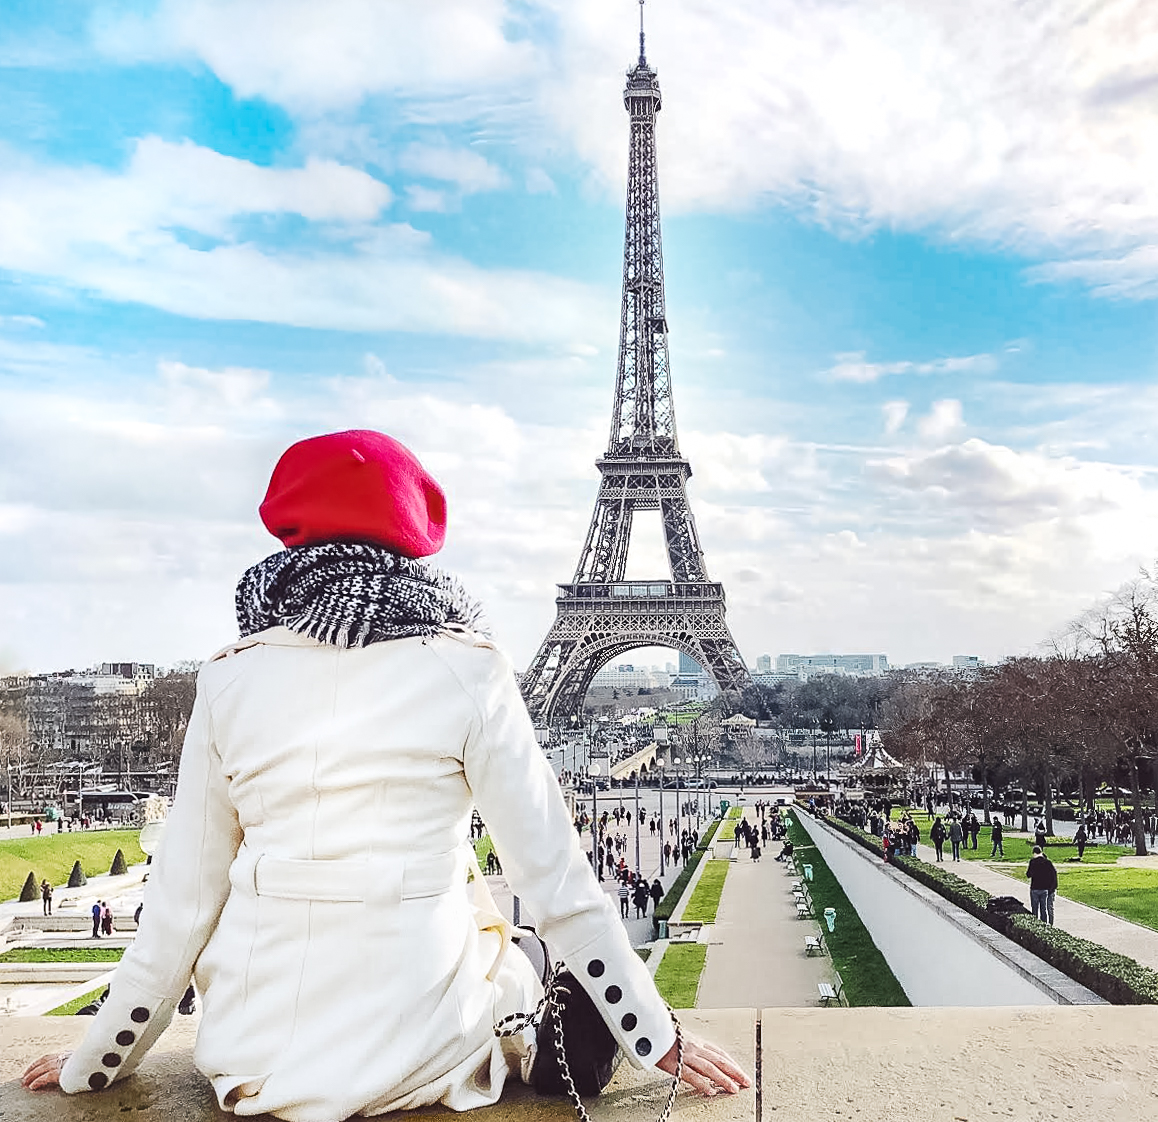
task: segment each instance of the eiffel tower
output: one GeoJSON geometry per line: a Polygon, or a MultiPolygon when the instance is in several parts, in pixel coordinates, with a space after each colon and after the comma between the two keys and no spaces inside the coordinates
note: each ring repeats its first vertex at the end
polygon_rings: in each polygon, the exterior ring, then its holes
{"type": "Polygon", "coordinates": [[[640,53],[637,65],[628,71],[624,100],[630,119],[629,164],[618,368],[609,442],[606,453],[595,462],[602,477],[591,524],[571,583],[558,586],[556,619],[521,681],[523,696],[536,724],[554,726],[579,713],[595,672],[613,658],[637,647],[672,647],[692,657],[724,691],[740,690],[753,684],[726,623],[724,586],[710,580],[685,487],[693,471],[678,446],[669,361],[654,124],[662,102],[657,75],[645,58],[641,0],[640,53]],[[670,579],[624,580],[634,512],[659,510],[670,569],[670,579]]]}

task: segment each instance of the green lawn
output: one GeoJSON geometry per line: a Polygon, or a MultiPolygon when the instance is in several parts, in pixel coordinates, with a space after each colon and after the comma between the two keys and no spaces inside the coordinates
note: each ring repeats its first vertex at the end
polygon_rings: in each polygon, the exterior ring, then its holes
{"type": "Polygon", "coordinates": [[[493,844],[489,835],[485,835],[480,839],[476,839],[473,844],[478,863],[485,873],[487,857],[489,853],[493,851],[493,844]]]}
{"type": "MultiPolygon", "coordinates": [[[[1003,839],[1004,861],[1027,863],[1032,855],[1033,839],[1020,834],[1011,834],[1009,828],[1005,828],[1003,839]]],[[[1113,865],[1119,856],[1134,853],[1134,848],[1103,844],[1086,847],[1083,863],[1113,865]]],[[[963,843],[960,852],[963,860],[1003,860],[1000,856],[992,858],[991,827],[982,825],[978,838],[978,847],[975,851],[963,843]]],[[[912,808],[894,809],[892,820],[898,821],[906,809],[920,830],[922,844],[933,845],[929,836],[933,819],[923,811],[912,808]]],[[[1047,846],[1047,855],[1056,863],[1065,862],[1077,856],[1076,846],[1066,839],[1053,838],[1047,846]]],[[[945,845],[946,861],[950,860],[951,845],[946,839],[945,845]]],[[[943,819],[947,830],[949,824],[943,819]]]]}
{"type": "Polygon", "coordinates": [[[789,816],[788,833],[801,864],[810,864],[813,870],[813,879],[809,886],[814,913],[818,918],[834,967],[842,978],[844,998],[850,1006],[907,1006],[911,1003],[843,890],[793,811],[789,816]],[[835,930],[830,934],[822,917],[827,907],[835,908],[836,915],[835,930]]]}
{"type": "Polygon", "coordinates": [[[716,840],[723,841],[734,841],[737,824],[735,820],[729,819],[724,821],[717,834],[716,840]]]}
{"type": "Polygon", "coordinates": [[[49,1011],[46,1015],[61,1016],[74,1015],[81,1008],[96,1000],[104,991],[105,986],[101,986],[96,989],[89,991],[70,1001],[49,1011]]]}
{"type": "Polygon", "coordinates": [[[673,1009],[690,1009],[695,1007],[699,982],[706,960],[707,946],[697,943],[669,945],[656,971],[655,984],[661,995],[673,1009]]]}
{"type": "Polygon", "coordinates": [[[725,881],[731,862],[726,860],[710,860],[706,864],[689,901],[682,915],[682,921],[708,923],[715,922],[725,881]]]}
{"type": "Polygon", "coordinates": [[[0,841],[0,901],[18,897],[29,872],[33,873],[38,884],[44,878],[57,887],[66,884],[75,861],[79,859],[86,876],[108,873],[117,849],[122,849],[129,866],[145,861],[145,856],[137,843],[139,829],[64,833],[0,841]]]}
{"type": "Polygon", "coordinates": [[[35,948],[31,947],[15,948],[0,954],[0,963],[106,962],[111,963],[119,962],[123,954],[123,947],[101,947],[79,946],[64,948],[35,948]]]}
{"type": "Polygon", "coordinates": [[[1158,930],[1158,868],[1120,868],[1059,866],[1059,893],[1068,898],[1104,910],[1127,920],[1158,930]]]}

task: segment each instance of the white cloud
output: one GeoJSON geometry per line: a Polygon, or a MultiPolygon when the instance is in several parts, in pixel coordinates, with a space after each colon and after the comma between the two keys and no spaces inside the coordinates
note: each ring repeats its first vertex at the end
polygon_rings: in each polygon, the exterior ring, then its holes
{"type": "Polygon", "coordinates": [[[963,412],[961,402],[955,399],[945,399],[934,402],[928,414],[918,421],[918,431],[923,438],[932,442],[942,442],[959,433],[964,425],[963,412]]]}
{"type": "Polygon", "coordinates": [[[425,178],[452,183],[464,194],[495,190],[504,186],[507,182],[505,174],[479,154],[468,149],[451,147],[445,145],[411,144],[402,151],[398,162],[403,171],[425,178]]]}
{"type": "Polygon", "coordinates": [[[897,400],[886,402],[881,407],[884,420],[884,431],[888,437],[898,432],[904,423],[909,411],[909,402],[897,400]]]}
{"type": "Polygon", "coordinates": [[[1123,255],[1087,258],[1053,262],[1027,270],[1030,278],[1046,282],[1076,281],[1088,286],[1097,294],[1102,296],[1132,299],[1151,299],[1158,296],[1158,244],[1147,244],[1138,247],[1123,255]]]}
{"type": "Polygon", "coordinates": [[[444,0],[431,4],[415,4],[405,0],[328,0],[323,6],[310,0],[163,0],[156,12],[146,18],[99,14],[94,20],[94,38],[99,48],[118,60],[131,61],[187,56],[200,59],[243,98],[263,97],[307,115],[355,105],[369,94],[399,91],[435,97],[489,85],[515,84],[532,67],[535,51],[528,41],[508,41],[503,28],[515,15],[503,0],[444,0]]]}
{"type": "Polygon", "coordinates": [[[35,316],[20,314],[14,315],[0,315],[0,329],[7,328],[42,328],[46,326],[43,320],[35,316]]]}
{"type": "Polygon", "coordinates": [[[867,363],[863,352],[851,352],[837,355],[835,364],[825,372],[830,380],[860,383],[872,383],[887,375],[919,375],[985,373],[994,370],[997,363],[991,354],[982,354],[946,358],[920,362],[906,360],[888,363],[867,363]]]}
{"type": "MultiPolygon", "coordinates": [[[[206,368],[167,357],[147,380],[128,375],[68,389],[52,378],[48,354],[41,377],[0,382],[0,631],[20,639],[9,660],[47,669],[121,656],[164,662],[207,653],[232,635],[231,590],[240,571],[277,546],[257,522],[256,511],[275,458],[295,438],[350,427],[381,427],[409,443],[445,486],[452,502],[450,543],[440,559],[485,600],[499,636],[522,666],[553,618],[553,585],[571,576],[599,483],[592,461],[605,441],[605,387],[590,357],[479,366],[435,386],[397,381],[376,355],[367,354],[347,373],[322,381],[245,368],[206,368]],[[576,382],[580,406],[551,424],[528,424],[516,416],[526,392],[543,394],[543,370],[576,382]]],[[[802,444],[777,433],[748,435],[687,429],[681,440],[695,470],[689,491],[711,574],[728,586],[731,624],[744,653],[839,646],[887,651],[897,662],[974,650],[989,657],[1029,648],[1154,553],[1158,479],[1129,469],[975,441],[884,455],[873,449],[802,444]]],[[[637,561],[663,571],[657,538],[637,561]]],[[[78,358],[63,349],[54,359],[61,368],[78,358]]]]}
{"type": "Polygon", "coordinates": [[[435,252],[428,236],[401,224],[384,227],[370,224],[390,199],[390,189],[368,174],[327,161],[311,160],[302,168],[264,168],[186,143],[172,144],[150,137],[139,142],[125,172],[40,165],[13,155],[0,163],[0,268],[55,278],[113,300],[136,302],[190,317],[264,322],[361,331],[411,331],[570,343],[592,342],[593,324],[614,324],[611,299],[584,285],[528,271],[479,268],[461,259],[435,252]],[[243,240],[238,220],[254,213],[295,214],[327,225],[334,248],[287,250],[243,240]],[[210,241],[191,245],[190,231],[210,241]]]}

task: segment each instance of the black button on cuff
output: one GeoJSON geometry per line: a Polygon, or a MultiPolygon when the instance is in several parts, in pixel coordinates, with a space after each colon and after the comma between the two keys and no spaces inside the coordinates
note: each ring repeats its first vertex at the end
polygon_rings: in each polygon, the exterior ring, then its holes
{"type": "Polygon", "coordinates": [[[136,1039],[135,1033],[129,1030],[122,1030],[117,1034],[115,1039],[117,1044],[126,1047],[133,1044],[136,1039]]]}
{"type": "Polygon", "coordinates": [[[593,959],[588,964],[587,969],[590,976],[598,978],[604,974],[605,970],[605,965],[601,959],[593,959]]]}
{"type": "Polygon", "coordinates": [[[610,985],[605,991],[605,998],[609,1004],[617,1004],[622,998],[622,993],[621,988],[615,985],[610,985]]]}
{"type": "Polygon", "coordinates": [[[621,1018],[621,1027],[626,1031],[633,1031],[638,1023],[636,1014],[628,1012],[621,1018]]]}
{"type": "Polygon", "coordinates": [[[100,1090],[107,1086],[109,1080],[107,1075],[102,1072],[95,1072],[88,1078],[88,1084],[91,1090],[100,1090]]]}
{"type": "Polygon", "coordinates": [[[130,1016],[131,1020],[136,1023],[145,1023],[149,1018],[150,1014],[148,1009],[144,1007],[136,1007],[131,1011],[130,1016]]]}
{"type": "Polygon", "coordinates": [[[118,1053],[108,1052],[102,1058],[103,1065],[107,1067],[114,1068],[120,1065],[122,1058],[118,1053]]]}
{"type": "Polygon", "coordinates": [[[649,1055],[652,1049],[652,1044],[648,1038],[642,1037],[635,1043],[635,1050],[640,1057],[645,1057],[649,1055]]]}

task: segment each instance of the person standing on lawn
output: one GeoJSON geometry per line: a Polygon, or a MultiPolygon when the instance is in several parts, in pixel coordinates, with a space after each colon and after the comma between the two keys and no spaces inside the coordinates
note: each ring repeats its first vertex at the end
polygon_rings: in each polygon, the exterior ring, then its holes
{"type": "Polygon", "coordinates": [[[951,819],[949,829],[949,838],[952,848],[952,857],[953,861],[960,861],[960,850],[963,837],[963,829],[960,821],[955,815],[951,819]]]}
{"type": "Polygon", "coordinates": [[[947,832],[941,817],[938,815],[935,819],[930,831],[930,838],[936,850],[936,860],[939,862],[943,861],[943,847],[947,832]]]}
{"type": "Polygon", "coordinates": [[[1058,884],[1058,876],[1056,868],[1049,858],[1045,856],[1040,846],[1034,846],[1033,854],[1026,873],[1030,881],[1031,909],[1035,918],[1054,926],[1054,901],[1058,884]]]}
{"type": "Polygon", "coordinates": [[[991,829],[991,839],[992,843],[991,858],[999,853],[1003,859],[1004,855],[1003,844],[1003,829],[999,820],[994,816],[991,829]]]}
{"type": "Polygon", "coordinates": [[[1088,836],[1085,824],[1083,820],[1079,825],[1075,834],[1075,843],[1077,848],[1078,860],[1081,861],[1088,841],[1088,836]]]}

